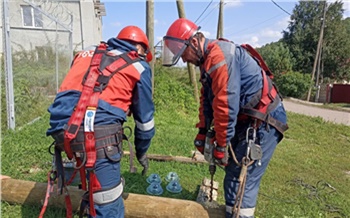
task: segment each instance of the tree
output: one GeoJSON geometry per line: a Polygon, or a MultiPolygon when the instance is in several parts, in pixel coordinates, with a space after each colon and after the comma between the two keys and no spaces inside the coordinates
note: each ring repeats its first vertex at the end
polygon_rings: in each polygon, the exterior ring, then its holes
{"type": "MultiPolygon", "coordinates": [[[[295,8],[294,8],[290,23],[287,30],[283,32],[283,37],[282,41],[286,44],[295,60],[293,70],[309,74],[311,73],[315,57],[322,22],[323,10],[323,6],[324,2],[320,1],[299,1],[295,8]]],[[[325,76],[330,77],[333,79],[349,78],[350,74],[349,57],[350,46],[349,29],[347,26],[350,22],[342,20],[342,15],[344,12],[342,2],[337,1],[332,3],[327,3],[327,7],[323,41],[322,46],[321,65],[325,76]]]]}
{"type": "Polygon", "coordinates": [[[344,27],[345,25],[346,32],[349,36],[350,34],[350,17],[349,17],[344,20],[343,21],[344,27]]]}
{"type": "Polygon", "coordinates": [[[291,20],[287,31],[283,31],[283,40],[288,47],[292,54],[295,60],[295,64],[293,68],[294,71],[299,71],[303,73],[311,73],[313,65],[316,52],[321,23],[322,14],[323,2],[319,1],[299,1],[299,4],[296,5],[291,16],[291,20]]]}
{"type": "Polygon", "coordinates": [[[276,42],[264,45],[263,47],[257,49],[258,51],[264,59],[269,68],[273,74],[277,77],[283,73],[287,72],[292,71],[293,64],[293,60],[291,56],[291,54],[288,48],[283,42],[279,41],[280,42],[276,42]]]}
{"type": "Polygon", "coordinates": [[[323,54],[322,61],[324,66],[323,75],[324,77],[328,77],[332,79],[343,80],[341,79],[350,80],[350,37],[349,39],[350,31],[350,17],[346,20],[342,20],[342,13],[339,12],[344,10],[342,8],[342,3],[337,3],[329,5],[327,13],[332,15],[333,17],[327,16],[323,48],[323,54]]]}

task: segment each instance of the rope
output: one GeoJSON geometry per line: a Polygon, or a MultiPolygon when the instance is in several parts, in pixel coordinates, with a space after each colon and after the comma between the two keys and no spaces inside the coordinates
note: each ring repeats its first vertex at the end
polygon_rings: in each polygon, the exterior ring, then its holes
{"type": "Polygon", "coordinates": [[[237,165],[241,167],[241,171],[240,173],[239,180],[240,184],[238,188],[234,205],[232,210],[233,214],[232,218],[239,218],[239,214],[244,194],[244,191],[246,183],[247,171],[248,167],[254,163],[254,160],[250,161],[249,157],[243,157],[241,163],[238,162],[236,157],[232,148],[232,146],[229,146],[229,147],[231,154],[232,157],[236,164],[237,165]]]}

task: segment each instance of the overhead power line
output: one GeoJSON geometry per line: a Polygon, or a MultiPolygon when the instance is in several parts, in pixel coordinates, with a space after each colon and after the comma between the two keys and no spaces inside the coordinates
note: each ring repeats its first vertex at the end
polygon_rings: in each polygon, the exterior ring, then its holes
{"type": "Polygon", "coordinates": [[[276,6],[286,13],[290,15],[292,15],[290,13],[277,4],[275,1],[271,0],[276,6]]]}
{"type": "Polygon", "coordinates": [[[209,7],[212,3],[214,1],[212,0],[211,0],[207,6],[197,19],[196,19],[194,23],[196,23],[205,12],[209,7]]]}
{"type": "Polygon", "coordinates": [[[252,29],[252,28],[260,25],[266,22],[274,19],[282,15],[282,13],[281,13],[277,15],[268,19],[258,23],[252,26],[239,30],[236,32],[226,35],[226,37],[232,36],[232,35],[236,34],[252,29]]]}
{"type": "MultiPolygon", "coordinates": [[[[214,7],[213,7],[211,11],[208,13],[207,13],[205,17],[204,17],[199,21],[196,23],[198,24],[202,23],[207,17],[208,19],[208,17],[214,10],[219,8],[220,3],[219,3],[214,7]]],[[[202,27],[206,25],[209,21],[208,21],[200,26],[202,26],[202,27]]]]}

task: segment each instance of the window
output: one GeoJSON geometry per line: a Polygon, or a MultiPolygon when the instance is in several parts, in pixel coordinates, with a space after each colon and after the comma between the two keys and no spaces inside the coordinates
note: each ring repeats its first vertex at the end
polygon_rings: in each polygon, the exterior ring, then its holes
{"type": "Polygon", "coordinates": [[[39,10],[32,7],[33,6],[26,5],[25,6],[21,6],[22,12],[23,25],[26,27],[43,27],[42,14],[39,10]]]}

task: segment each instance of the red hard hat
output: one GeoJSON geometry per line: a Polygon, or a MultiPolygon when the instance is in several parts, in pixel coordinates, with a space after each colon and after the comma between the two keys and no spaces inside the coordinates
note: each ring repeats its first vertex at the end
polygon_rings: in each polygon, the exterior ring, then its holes
{"type": "Polygon", "coordinates": [[[169,28],[166,34],[163,38],[162,64],[165,66],[171,66],[176,64],[190,43],[190,40],[200,28],[196,24],[191,21],[184,18],[180,18],[175,21],[172,24],[169,28]]]}
{"type": "Polygon", "coordinates": [[[199,29],[197,25],[191,21],[185,18],[180,18],[173,22],[173,23],[169,28],[166,35],[167,37],[171,37],[184,40],[188,40],[191,36],[193,36],[195,32],[199,29]]]}
{"type": "Polygon", "coordinates": [[[131,41],[137,43],[141,43],[146,46],[146,61],[149,62],[151,61],[153,57],[149,47],[149,43],[148,39],[146,35],[139,27],[135,26],[126,26],[120,31],[117,37],[118,39],[131,41]]]}

